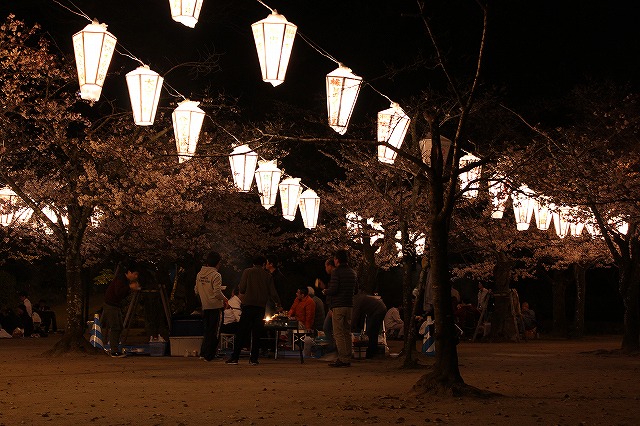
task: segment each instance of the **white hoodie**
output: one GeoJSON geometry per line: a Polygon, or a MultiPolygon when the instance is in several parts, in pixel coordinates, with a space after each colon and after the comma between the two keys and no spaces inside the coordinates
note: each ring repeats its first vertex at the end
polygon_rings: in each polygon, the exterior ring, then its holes
{"type": "Polygon", "coordinates": [[[195,293],[200,296],[203,310],[212,309],[219,309],[223,307],[225,298],[222,292],[222,281],[221,276],[215,267],[203,266],[196,278],[195,293]]]}

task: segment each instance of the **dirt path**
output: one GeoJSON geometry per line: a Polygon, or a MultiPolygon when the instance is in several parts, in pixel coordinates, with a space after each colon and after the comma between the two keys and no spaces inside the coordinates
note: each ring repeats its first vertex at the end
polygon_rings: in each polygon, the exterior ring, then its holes
{"type": "Polygon", "coordinates": [[[125,358],[70,356],[54,359],[39,356],[53,344],[52,337],[42,339],[0,340],[0,425],[91,425],[193,425],[212,424],[280,425],[421,424],[434,423],[476,425],[579,425],[640,425],[640,358],[601,354],[593,351],[617,349],[621,343],[618,336],[585,339],[578,342],[540,340],[517,344],[460,344],[461,372],[467,383],[505,395],[491,400],[477,400],[469,398],[417,398],[408,391],[423,372],[398,370],[398,360],[354,361],[350,369],[331,369],[321,360],[307,360],[302,366],[295,358],[261,359],[260,366],[249,366],[246,358],[236,367],[217,362],[206,363],[197,358],[133,356],[125,358]]]}

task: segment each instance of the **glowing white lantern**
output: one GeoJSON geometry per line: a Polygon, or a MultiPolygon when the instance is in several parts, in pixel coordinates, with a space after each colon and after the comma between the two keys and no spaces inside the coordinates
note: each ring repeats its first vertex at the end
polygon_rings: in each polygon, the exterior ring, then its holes
{"type": "Polygon", "coordinates": [[[157,73],[149,69],[145,64],[128,73],[126,77],[135,125],[145,126],[152,125],[154,121],[163,83],[163,78],[157,73]]]}
{"type": "Polygon", "coordinates": [[[277,160],[269,161],[260,160],[258,169],[255,172],[256,185],[260,194],[261,202],[262,206],[267,210],[275,204],[278,191],[278,185],[282,172],[277,166],[277,160]]]}
{"type": "Polygon", "coordinates": [[[492,211],[491,216],[492,218],[501,219],[506,209],[506,204],[509,197],[509,193],[507,185],[504,182],[501,177],[497,176],[495,177],[502,180],[490,180],[488,183],[489,187],[488,187],[492,200],[492,211]]]}
{"type": "Polygon", "coordinates": [[[302,189],[300,185],[300,178],[294,178],[290,177],[281,181],[279,185],[280,198],[283,216],[286,219],[292,221],[295,219],[296,212],[298,208],[300,196],[302,192],[302,189]]]}
{"type": "Polygon", "coordinates": [[[179,164],[189,159],[195,152],[201,128],[205,117],[205,112],[198,108],[199,102],[187,100],[183,100],[174,111],[172,115],[174,132],[178,156],[179,164]]]}
{"type": "MultiPolygon", "coordinates": [[[[432,142],[432,138],[427,138],[419,141],[419,143],[422,155],[422,159],[425,164],[431,165],[431,161],[432,142]]],[[[445,137],[441,136],[440,138],[441,146],[441,150],[443,161],[446,161],[450,148],[452,144],[452,141],[445,137]]]]}
{"type": "Polygon", "coordinates": [[[524,185],[519,188],[519,190],[511,194],[516,222],[517,226],[517,230],[521,231],[528,230],[534,208],[535,200],[532,198],[534,194],[527,186],[524,185]]]}
{"type": "Polygon", "coordinates": [[[614,226],[616,231],[621,234],[626,235],[628,232],[629,225],[627,221],[625,221],[623,217],[618,216],[612,218],[608,220],[608,224],[614,226]]]}
{"type": "Polygon", "coordinates": [[[299,203],[300,212],[302,216],[303,221],[305,228],[312,229],[316,227],[318,218],[319,211],[320,199],[314,191],[310,189],[306,189],[300,196],[299,203]]]}
{"type": "MultiPolygon", "coordinates": [[[[391,103],[391,108],[378,112],[377,133],[377,138],[378,142],[385,142],[397,149],[399,149],[406,135],[410,122],[409,118],[397,103],[391,103]]],[[[383,163],[392,164],[394,163],[397,153],[393,150],[380,144],[378,147],[378,160],[383,163]]]]}
{"type": "Polygon", "coordinates": [[[556,233],[558,237],[562,239],[567,236],[570,230],[571,208],[566,206],[555,207],[553,204],[551,208],[553,211],[553,220],[556,233]]]}
{"type": "Polygon", "coordinates": [[[570,216],[570,233],[572,237],[579,237],[582,233],[585,226],[585,222],[583,220],[585,213],[581,211],[578,207],[574,207],[569,210],[571,211],[570,216]]]}
{"type": "MultiPolygon", "coordinates": [[[[461,184],[461,188],[463,192],[463,196],[467,198],[475,198],[478,196],[479,182],[481,175],[481,166],[477,166],[469,170],[460,174],[459,177],[461,184]]],[[[462,168],[470,164],[480,161],[481,159],[471,154],[467,154],[459,159],[459,167],[462,168]]]]}
{"type": "Polygon", "coordinates": [[[106,30],[107,25],[94,21],[72,37],[79,81],[81,98],[90,101],[97,101],[100,96],[102,88],[113,53],[118,39],[106,30]]]}
{"type": "Polygon", "coordinates": [[[7,226],[11,224],[13,220],[14,216],[14,202],[17,197],[14,191],[7,187],[0,188],[0,225],[7,226]]]}
{"type": "Polygon", "coordinates": [[[274,87],[284,82],[285,76],[293,45],[297,29],[297,26],[287,21],[285,17],[275,11],[266,18],[251,25],[260,64],[263,82],[271,83],[274,87]]]}
{"type": "Polygon", "coordinates": [[[243,145],[235,147],[229,158],[232,174],[235,186],[242,192],[246,192],[250,191],[254,176],[258,159],[258,155],[246,145],[243,145]]]}
{"type": "Polygon", "coordinates": [[[169,0],[172,18],[175,21],[181,23],[187,27],[194,28],[197,23],[203,2],[203,0],[169,0]]]}
{"type": "Polygon", "coordinates": [[[353,74],[350,69],[340,64],[338,68],[330,73],[326,77],[327,104],[328,112],[328,120],[330,127],[338,133],[342,135],[346,133],[349,123],[359,92],[362,82],[362,78],[353,74]]]}
{"type": "Polygon", "coordinates": [[[550,226],[552,219],[552,214],[550,210],[550,205],[547,198],[542,196],[535,200],[534,209],[535,218],[536,226],[539,230],[546,231],[550,226]]]}

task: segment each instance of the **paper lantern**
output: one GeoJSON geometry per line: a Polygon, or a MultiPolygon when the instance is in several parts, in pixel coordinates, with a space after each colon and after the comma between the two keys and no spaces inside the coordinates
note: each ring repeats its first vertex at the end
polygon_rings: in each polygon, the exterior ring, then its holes
{"type": "Polygon", "coordinates": [[[99,99],[108,68],[114,52],[117,40],[112,34],[107,31],[107,25],[94,21],[81,31],[72,36],[73,43],[80,88],[80,95],[82,99],[88,100],[93,102],[99,99]]]}
{"type": "MultiPolygon", "coordinates": [[[[462,195],[467,198],[475,198],[478,196],[479,182],[481,175],[481,167],[477,166],[465,172],[460,173],[459,178],[461,184],[461,188],[463,192],[462,195]]],[[[459,167],[462,168],[470,164],[480,161],[481,159],[471,154],[467,154],[459,159],[459,167]]]]}
{"type": "Polygon", "coordinates": [[[300,195],[299,206],[305,228],[312,229],[316,227],[318,218],[319,211],[320,199],[314,191],[310,189],[307,189],[300,195]]]}
{"type": "Polygon", "coordinates": [[[585,226],[585,222],[584,218],[586,217],[586,212],[582,211],[579,207],[572,207],[570,215],[570,226],[569,231],[572,237],[580,237],[585,226]]]}
{"type": "MultiPolygon", "coordinates": [[[[406,135],[410,122],[409,118],[397,103],[391,103],[391,108],[378,112],[377,131],[377,138],[378,142],[385,142],[398,149],[399,149],[406,135]]],[[[385,146],[378,145],[378,160],[383,163],[392,164],[394,163],[397,153],[393,150],[385,146]]]]}
{"type": "Polygon", "coordinates": [[[254,176],[259,155],[250,149],[248,145],[241,145],[236,147],[235,147],[229,158],[232,174],[235,186],[242,192],[246,192],[250,191],[254,176]]]}
{"type": "Polygon", "coordinates": [[[495,177],[501,180],[489,180],[488,185],[489,192],[491,196],[492,204],[492,211],[491,216],[492,218],[501,219],[503,216],[509,196],[509,191],[507,186],[504,182],[501,177],[497,176],[495,177]]]}
{"type": "Polygon", "coordinates": [[[194,28],[197,23],[203,2],[203,0],[169,0],[172,18],[175,21],[181,23],[187,27],[194,28]]]}
{"type": "Polygon", "coordinates": [[[340,65],[337,69],[326,75],[327,106],[329,126],[337,132],[342,135],[346,133],[362,82],[362,78],[353,74],[349,68],[340,65]]]}
{"type": "Polygon", "coordinates": [[[0,188],[0,225],[4,226],[8,226],[13,222],[14,214],[14,204],[17,197],[14,191],[7,187],[0,188]]]}
{"type": "Polygon", "coordinates": [[[534,208],[535,200],[532,198],[534,194],[528,187],[523,185],[519,189],[518,191],[511,194],[516,222],[517,226],[517,230],[521,231],[528,230],[534,208]]]}
{"type": "Polygon", "coordinates": [[[262,206],[267,210],[275,204],[278,191],[278,186],[282,172],[277,166],[277,160],[269,161],[260,160],[258,169],[255,172],[256,185],[260,194],[261,202],[262,206]]]}
{"type": "Polygon", "coordinates": [[[275,11],[266,18],[251,25],[255,42],[263,80],[265,82],[271,83],[274,87],[284,82],[285,76],[293,45],[297,29],[297,26],[287,21],[285,17],[275,11]]]}
{"type": "Polygon", "coordinates": [[[181,163],[189,159],[195,152],[201,128],[205,117],[205,112],[198,108],[199,102],[187,100],[183,100],[174,111],[172,115],[174,132],[179,162],[181,163]]]}
{"type": "MultiPolygon", "coordinates": [[[[431,164],[431,155],[432,147],[433,143],[431,138],[426,138],[419,141],[419,143],[422,155],[422,159],[424,163],[430,166],[431,164]]],[[[443,164],[446,160],[452,143],[452,141],[445,137],[441,136],[440,138],[441,146],[441,151],[443,162],[443,164]]]]}
{"type": "Polygon", "coordinates": [[[128,73],[126,77],[135,125],[145,126],[152,125],[154,121],[163,83],[163,78],[157,73],[151,70],[148,66],[144,65],[128,73]]]}
{"type": "Polygon", "coordinates": [[[292,222],[295,218],[299,203],[300,196],[302,192],[302,189],[300,185],[300,178],[294,178],[290,177],[281,181],[279,185],[279,189],[282,211],[283,217],[292,222]]]}
{"type": "Polygon", "coordinates": [[[539,230],[546,231],[550,226],[553,217],[552,213],[550,209],[550,205],[547,198],[543,196],[536,198],[534,205],[534,211],[536,226],[539,230]]]}
{"type": "Polygon", "coordinates": [[[553,220],[556,233],[558,237],[562,239],[568,235],[570,228],[571,208],[566,206],[562,206],[558,207],[552,205],[551,208],[553,211],[553,220]]]}

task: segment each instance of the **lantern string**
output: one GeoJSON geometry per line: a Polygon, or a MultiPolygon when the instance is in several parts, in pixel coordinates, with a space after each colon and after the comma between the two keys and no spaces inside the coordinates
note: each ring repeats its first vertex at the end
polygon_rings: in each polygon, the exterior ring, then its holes
{"type": "Polygon", "coordinates": [[[145,63],[140,60],[140,59],[136,57],[129,51],[120,44],[122,47],[127,53],[124,53],[120,51],[116,48],[115,51],[122,56],[127,57],[135,61],[136,61],[142,65],[145,65],[145,63]]]}
{"type": "Polygon", "coordinates": [[[73,10],[56,0],[51,0],[55,3],[59,5],[70,12],[82,17],[86,18],[89,22],[92,22],[92,19],[70,0],[68,0],[71,5],[76,8],[79,12],[73,10]]]}
{"type": "Polygon", "coordinates": [[[342,63],[336,59],[325,50],[303,34],[302,32],[298,31],[297,30],[297,34],[300,35],[301,39],[304,41],[311,47],[319,53],[334,62],[340,65],[342,63]]]}
{"type": "Polygon", "coordinates": [[[170,96],[177,98],[179,97],[183,99],[184,100],[188,99],[177,90],[170,85],[165,79],[163,83],[163,86],[166,86],[168,92],[170,96]],[[174,93],[171,92],[173,91],[174,93]]]}
{"type": "Polygon", "coordinates": [[[394,103],[389,97],[381,92],[377,89],[371,85],[372,84],[368,82],[364,83],[377,93],[388,100],[389,102],[394,103]]]}
{"type": "Polygon", "coordinates": [[[270,7],[262,1],[261,0],[257,0],[257,2],[261,4],[265,7],[271,11],[271,13],[274,13],[275,11],[274,9],[270,7]]]}

